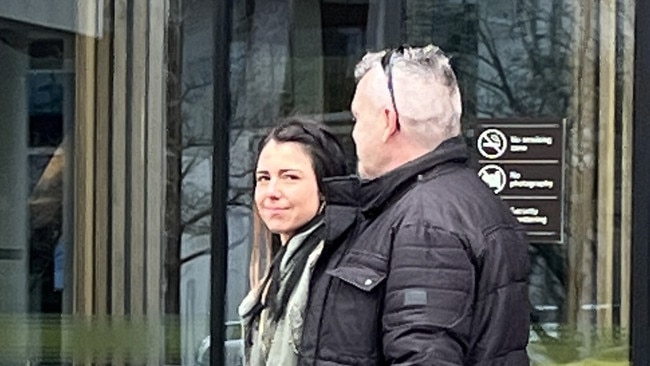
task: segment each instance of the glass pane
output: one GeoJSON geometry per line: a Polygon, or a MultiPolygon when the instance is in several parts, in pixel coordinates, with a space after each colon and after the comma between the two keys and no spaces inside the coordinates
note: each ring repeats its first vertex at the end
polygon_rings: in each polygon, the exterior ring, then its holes
{"type": "MultiPolygon", "coordinates": [[[[532,242],[530,249],[532,266],[530,296],[533,306],[530,353],[534,363],[540,365],[582,362],[590,359],[629,362],[630,201],[631,185],[631,119],[634,5],[632,1],[611,1],[589,4],[571,0],[543,1],[534,0],[441,2],[410,0],[400,2],[327,1],[290,8],[287,2],[235,1],[232,51],[233,142],[231,174],[238,176],[230,182],[240,193],[252,190],[251,170],[255,160],[254,142],[277,117],[296,114],[315,115],[333,126],[344,139],[351,157],[354,150],[349,134],[351,125],[348,109],[354,88],[353,67],[367,49],[380,49],[390,45],[436,43],[450,55],[463,91],[463,127],[468,143],[476,147],[476,133],[488,121],[498,119],[518,128],[524,138],[538,134],[529,121],[552,121],[561,127],[553,140],[562,154],[553,167],[530,168],[525,172],[542,180],[549,170],[560,173],[554,181],[559,187],[551,213],[520,219],[525,226],[527,220],[554,221],[559,228],[556,237],[540,240],[538,227],[529,226],[532,242]]],[[[245,293],[247,261],[235,253],[230,263],[229,302],[245,293]]],[[[242,239],[241,230],[253,231],[249,219],[230,227],[242,239]]],[[[541,209],[540,203],[525,198],[516,202],[541,209]]],[[[237,209],[248,212],[248,198],[237,203],[237,209]]],[[[511,197],[511,208],[516,212],[515,200],[511,197]]],[[[475,158],[480,166],[478,150],[475,158]]]]}
{"type": "Polygon", "coordinates": [[[61,365],[75,363],[139,363],[146,359],[152,364],[162,364],[164,336],[174,337],[173,318],[169,332],[163,332],[162,321],[164,283],[162,274],[164,165],[164,97],[163,36],[167,23],[164,4],[160,2],[129,2],[123,1],[89,2],[63,1],[55,5],[8,0],[0,4],[0,78],[3,88],[0,97],[1,150],[5,170],[0,176],[0,207],[3,219],[0,225],[0,326],[0,364],[61,365]]]}
{"type": "Polygon", "coordinates": [[[168,345],[180,347],[180,359],[171,358],[167,361],[184,365],[209,364],[210,308],[210,249],[211,231],[210,222],[212,182],[212,72],[213,50],[209,45],[213,43],[212,27],[213,17],[210,1],[192,1],[170,1],[170,33],[167,52],[170,63],[170,71],[167,81],[168,106],[167,117],[167,179],[166,216],[167,250],[165,255],[168,263],[179,263],[167,269],[166,311],[168,315],[178,314],[180,323],[180,345],[168,345]]]}
{"type": "MultiPolygon", "coordinates": [[[[0,363],[60,364],[81,350],[86,359],[128,363],[131,356],[147,357],[154,363],[191,365],[208,364],[210,312],[210,224],[212,176],[213,122],[213,1],[201,0],[76,2],[71,1],[30,11],[23,1],[7,0],[0,7],[0,159],[4,168],[0,182],[0,328],[12,330],[0,332],[0,363]]],[[[354,89],[353,67],[367,49],[376,50],[405,43],[416,45],[433,42],[450,54],[463,91],[465,137],[473,146],[485,121],[504,120],[526,133],[529,119],[561,121],[565,127],[560,214],[549,218],[562,221],[559,240],[533,240],[530,297],[533,304],[530,355],[539,365],[577,363],[591,360],[629,362],[631,167],[634,1],[626,0],[587,3],[571,0],[502,0],[496,1],[234,0],[231,57],[231,123],[229,132],[231,144],[228,214],[228,287],[226,303],[226,365],[240,365],[242,343],[237,308],[258,273],[251,269],[253,169],[259,141],[269,127],[281,116],[306,115],[325,121],[342,139],[352,162],[354,158],[349,105],[354,89]]],[[[529,174],[546,174],[533,168],[529,174]]]]}
{"type": "Polygon", "coordinates": [[[341,137],[350,156],[355,152],[350,136],[350,123],[349,105],[354,88],[354,62],[362,56],[366,43],[366,31],[368,15],[368,1],[350,3],[310,1],[299,2],[277,1],[236,1],[233,10],[233,29],[231,49],[231,85],[232,107],[231,131],[230,196],[228,211],[229,251],[228,286],[226,304],[228,320],[226,328],[226,365],[240,365],[242,361],[242,342],[237,307],[250,288],[250,283],[256,276],[249,266],[253,233],[252,204],[253,171],[259,142],[269,127],[281,116],[300,114],[326,120],[341,137]]]}
{"type": "Polygon", "coordinates": [[[0,323],[5,330],[0,336],[0,363],[34,359],[57,359],[61,345],[61,339],[48,337],[48,329],[61,329],[61,314],[71,312],[71,264],[69,255],[73,247],[72,222],[73,217],[71,167],[74,118],[74,105],[73,36],[48,29],[0,19],[0,80],[4,80],[0,99],[0,122],[2,130],[1,156],[4,173],[0,175],[0,208],[3,219],[0,227],[0,277],[4,279],[0,285],[0,323]],[[30,317],[34,326],[28,326],[30,317]]]}
{"type": "MultiPolygon", "coordinates": [[[[514,146],[519,140],[504,127],[517,127],[518,136],[540,137],[540,133],[529,121],[549,120],[564,124],[565,134],[556,136],[556,142],[563,151],[564,160],[552,166],[520,167],[526,177],[508,176],[504,184],[527,179],[548,179],[563,186],[557,199],[558,207],[547,216],[537,213],[527,219],[562,219],[558,240],[546,240],[531,236],[531,258],[530,297],[534,307],[529,353],[535,365],[560,364],[588,360],[629,361],[629,289],[631,157],[627,151],[631,143],[631,99],[633,47],[633,2],[602,2],[591,4],[573,1],[499,1],[441,5],[423,1],[411,0],[406,2],[406,43],[436,42],[452,55],[464,95],[464,119],[466,134],[471,144],[480,137],[474,134],[489,121],[500,121],[515,154],[514,146]],[[553,178],[549,169],[564,171],[564,179],[553,178]]],[[[519,154],[519,160],[551,158],[535,155],[533,143],[516,145],[531,152],[519,154]]],[[[543,211],[544,206],[530,197],[518,202],[543,211]]],[[[502,195],[512,210],[516,209],[514,197],[502,195]]],[[[531,189],[528,197],[537,192],[531,189]]]]}

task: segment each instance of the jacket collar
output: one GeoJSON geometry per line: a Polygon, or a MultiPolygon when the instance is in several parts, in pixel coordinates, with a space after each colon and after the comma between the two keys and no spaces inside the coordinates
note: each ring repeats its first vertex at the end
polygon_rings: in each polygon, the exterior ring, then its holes
{"type": "Polygon", "coordinates": [[[369,180],[364,180],[360,182],[358,199],[362,212],[365,216],[373,216],[381,212],[384,207],[396,198],[398,198],[404,193],[424,174],[431,171],[435,168],[444,164],[453,162],[462,164],[466,164],[469,158],[469,154],[467,146],[462,136],[457,136],[444,141],[436,148],[430,152],[391,171],[379,177],[369,180]]]}
{"type": "Polygon", "coordinates": [[[353,225],[359,215],[359,208],[358,199],[360,180],[355,176],[346,176],[342,177],[334,177],[324,179],[324,193],[327,204],[325,208],[326,236],[329,242],[337,239],[353,225]]]}
{"type": "Polygon", "coordinates": [[[469,153],[463,137],[459,136],[448,139],[441,143],[437,148],[417,159],[407,163],[390,172],[372,180],[362,180],[356,176],[351,176],[327,178],[324,181],[324,193],[327,204],[325,208],[326,238],[330,241],[336,240],[354,224],[361,213],[365,216],[372,216],[380,211],[391,201],[400,196],[417,181],[418,177],[446,163],[466,164],[469,157],[469,153]]]}

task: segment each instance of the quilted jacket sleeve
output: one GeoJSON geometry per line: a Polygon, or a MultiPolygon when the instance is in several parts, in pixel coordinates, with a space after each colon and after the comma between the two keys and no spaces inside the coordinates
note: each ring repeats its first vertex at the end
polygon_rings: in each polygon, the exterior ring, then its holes
{"type": "Polygon", "coordinates": [[[475,270],[459,238],[442,230],[421,225],[401,226],[394,234],[393,245],[382,315],[384,356],[390,365],[439,365],[444,366],[463,365],[463,359],[469,343],[469,331],[471,320],[471,305],[474,294],[475,270]]]}

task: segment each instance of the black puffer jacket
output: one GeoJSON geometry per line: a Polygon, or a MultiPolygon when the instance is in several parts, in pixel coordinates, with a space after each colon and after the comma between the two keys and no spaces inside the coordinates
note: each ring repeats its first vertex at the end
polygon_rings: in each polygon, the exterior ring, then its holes
{"type": "Polygon", "coordinates": [[[339,365],[485,365],[520,366],[529,364],[526,349],[529,331],[529,309],[527,279],[529,268],[528,246],[525,234],[508,209],[467,166],[467,148],[461,137],[446,141],[429,154],[375,180],[361,183],[354,179],[334,180],[328,183],[328,205],[326,213],[328,241],[313,274],[300,347],[300,365],[334,366],[339,365]]]}

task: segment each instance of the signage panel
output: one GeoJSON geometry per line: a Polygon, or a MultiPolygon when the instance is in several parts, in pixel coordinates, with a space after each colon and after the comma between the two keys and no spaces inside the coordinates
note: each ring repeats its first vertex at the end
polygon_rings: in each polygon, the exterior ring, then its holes
{"type": "Polygon", "coordinates": [[[565,120],[551,120],[483,119],[478,122],[476,133],[476,146],[479,156],[479,175],[486,184],[509,205],[511,212],[528,231],[531,241],[550,243],[562,243],[564,239],[564,202],[565,120]]]}

